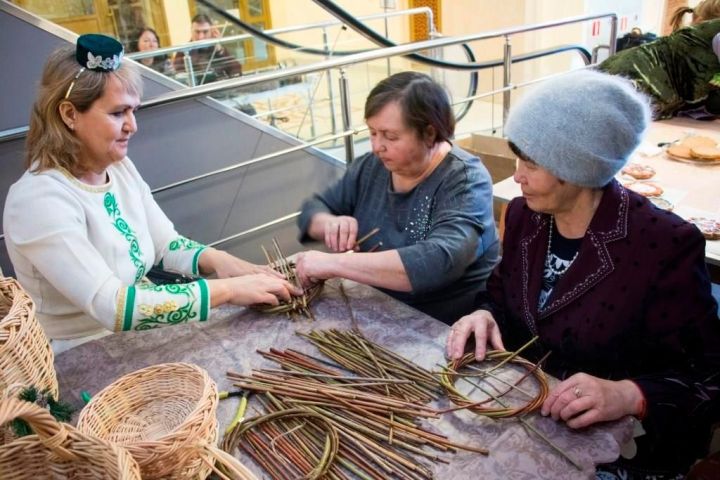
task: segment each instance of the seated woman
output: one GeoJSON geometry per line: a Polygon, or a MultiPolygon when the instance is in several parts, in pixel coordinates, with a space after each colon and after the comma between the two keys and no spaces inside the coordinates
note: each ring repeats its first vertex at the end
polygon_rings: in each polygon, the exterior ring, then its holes
{"type": "MultiPolygon", "coordinates": [[[[155,30],[149,27],[144,27],[139,32],[132,45],[132,50],[138,52],[143,52],[155,50],[159,48],[159,38],[155,30]]],[[[167,55],[157,55],[152,57],[138,59],[138,62],[159,72],[165,75],[173,75],[175,72],[172,62],[167,55]]]]}
{"type": "Polygon", "coordinates": [[[35,302],[39,319],[57,352],[111,331],[140,330],[208,319],[210,308],[222,304],[278,303],[278,297],[286,299],[300,291],[285,280],[269,273],[265,267],[253,265],[220,251],[199,244],[179,235],[152,197],[150,190],[126,155],[129,139],[137,130],[134,113],[140,102],[142,80],[133,62],[122,62],[122,46],[114,39],[100,35],[83,35],[78,39],[77,48],[63,47],[53,53],[45,66],[38,96],[32,111],[27,143],[27,171],[11,188],[5,203],[4,226],[6,245],[18,279],[35,302]],[[156,263],[173,272],[192,274],[215,274],[219,279],[195,281],[187,284],[160,286],[147,282],[144,275],[156,263]]]}
{"type": "Polygon", "coordinates": [[[298,273],[305,283],[335,277],[342,277],[378,287],[395,297],[436,318],[448,322],[471,310],[475,295],[483,289],[488,275],[497,261],[499,244],[492,211],[492,183],[489,175],[479,159],[452,145],[450,139],[454,132],[455,120],[446,92],[427,75],[414,72],[403,72],[388,77],[371,90],[365,106],[365,117],[369,128],[372,151],[353,162],[342,179],[322,193],[314,196],[303,205],[299,222],[302,238],[321,240],[335,253],[356,249],[357,237],[379,227],[379,232],[359,247],[360,252],[352,254],[330,254],[313,251],[301,253],[297,261],[298,273]]]}
{"type": "Polygon", "coordinates": [[[468,340],[474,335],[476,358],[484,358],[486,347],[517,349],[536,334],[540,338],[524,356],[536,361],[551,350],[544,368],[563,381],[552,388],[540,412],[577,429],[634,414],[646,433],[637,438],[637,454],[632,460],[620,459],[615,466],[600,467],[615,472],[621,478],[676,478],[672,473],[684,473],[708,445],[711,420],[717,420],[720,391],[720,325],[705,262],[705,239],[696,227],[621,186],[614,178],[640,141],[651,115],[646,101],[626,80],[585,70],[551,80],[526,95],[511,112],[504,130],[518,159],[514,177],[521,187],[523,196],[510,202],[507,211],[502,259],[488,281],[487,294],[478,299],[478,311],[455,322],[446,343],[449,357],[460,358],[468,340]]]}
{"type": "Polygon", "coordinates": [[[618,52],[601,63],[598,68],[602,71],[631,79],[638,89],[651,97],[653,104],[653,116],[658,119],[669,118],[683,111],[695,117],[704,117],[720,115],[720,82],[715,78],[720,72],[720,59],[713,50],[713,40],[720,32],[720,19],[714,19],[681,29],[656,41],[618,52]]]}

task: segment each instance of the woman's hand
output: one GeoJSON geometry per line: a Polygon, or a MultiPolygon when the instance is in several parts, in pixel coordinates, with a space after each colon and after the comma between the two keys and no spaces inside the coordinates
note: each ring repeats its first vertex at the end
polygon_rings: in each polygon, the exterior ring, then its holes
{"type": "Polygon", "coordinates": [[[474,334],[476,343],[475,359],[480,360],[484,359],[488,343],[495,349],[505,350],[498,326],[491,313],[486,310],[477,310],[471,314],[463,317],[453,325],[448,336],[447,343],[447,355],[452,360],[458,359],[463,356],[466,344],[471,334],[474,334]]]}
{"type": "Polygon", "coordinates": [[[330,249],[335,252],[345,252],[354,248],[357,239],[358,227],[358,222],[354,217],[348,216],[335,216],[326,220],[324,230],[324,243],[330,249]]]}
{"type": "MultiPolygon", "coordinates": [[[[245,306],[255,304],[263,304],[278,305],[280,300],[289,301],[292,296],[302,295],[302,290],[283,279],[263,274],[250,274],[245,276],[210,281],[214,282],[221,282],[222,289],[216,301],[212,302],[214,307],[222,303],[228,303],[245,306]]],[[[213,290],[211,294],[211,298],[217,293],[213,290]]]]}
{"type": "Polygon", "coordinates": [[[638,386],[630,380],[612,381],[599,378],[583,373],[578,373],[566,379],[551,390],[541,409],[541,415],[551,415],[554,420],[564,420],[570,428],[582,428],[600,422],[615,420],[628,415],[638,415],[642,413],[645,400],[642,392],[638,386]]]}
{"type": "Polygon", "coordinates": [[[297,254],[295,258],[296,266],[296,273],[298,278],[303,286],[311,285],[323,280],[334,277],[333,271],[337,254],[331,254],[315,251],[305,251],[297,254]]]}
{"type": "Polygon", "coordinates": [[[280,274],[268,266],[252,264],[226,252],[209,247],[202,252],[199,259],[200,272],[205,275],[215,274],[218,279],[229,278],[261,273],[280,278],[285,278],[280,274]]]}

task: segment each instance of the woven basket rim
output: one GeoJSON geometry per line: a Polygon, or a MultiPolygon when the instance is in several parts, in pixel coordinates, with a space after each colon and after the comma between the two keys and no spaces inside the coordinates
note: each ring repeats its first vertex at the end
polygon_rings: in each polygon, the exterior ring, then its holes
{"type": "MultiPolygon", "coordinates": [[[[44,443],[43,436],[58,448],[78,457],[74,460],[67,460],[57,456],[58,465],[72,466],[84,470],[91,468],[95,474],[100,467],[107,468],[108,462],[117,466],[119,476],[112,478],[129,479],[141,479],[139,466],[128,450],[117,444],[81,431],[69,424],[59,422],[53,418],[47,410],[35,404],[12,397],[0,398],[0,406],[5,425],[14,418],[25,418],[37,433],[16,438],[0,446],[0,457],[9,457],[10,463],[3,461],[3,470],[5,474],[22,472],[29,466],[28,462],[38,461],[37,458],[43,457],[43,468],[55,463],[52,448],[44,443]],[[87,447],[100,448],[102,458],[98,458],[97,451],[91,456],[84,452],[87,447]],[[60,443],[54,443],[61,437],[60,443]]],[[[103,470],[107,477],[108,470],[103,470]]],[[[24,476],[29,479],[37,477],[24,476]]]]}
{"type": "MultiPolygon", "coordinates": [[[[176,425],[171,432],[167,432],[165,436],[170,435],[189,423],[187,420],[200,411],[204,400],[212,389],[212,379],[206,371],[195,364],[184,362],[170,362],[159,364],[151,365],[124,375],[116,379],[91,398],[90,402],[81,410],[78,420],[78,426],[84,423],[85,415],[93,413],[99,403],[112,394],[120,385],[135,377],[145,376],[147,381],[152,381],[153,377],[148,377],[147,372],[157,374],[164,369],[171,368],[185,369],[187,373],[197,374],[201,380],[206,376],[211,382],[203,381],[202,390],[198,398],[192,400],[195,404],[191,411],[189,411],[183,420],[176,425]]],[[[163,444],[164,440],[139,440],[131,445],[142,445],[163,444]]],[[[168,397],[162,398],[150,398],[142,405],[147,405],[157,402],[161,402],[167,399],[168,397]]]]}

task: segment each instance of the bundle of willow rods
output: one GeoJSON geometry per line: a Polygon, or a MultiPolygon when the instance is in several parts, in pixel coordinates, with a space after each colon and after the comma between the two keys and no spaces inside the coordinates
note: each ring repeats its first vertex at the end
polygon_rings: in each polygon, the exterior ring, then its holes
{"type": "Polygon", "coordinates": [[[360,332],[355,330],[345,331],[332,329],[321,331],[314,331],[297,334],[307,339],[317,347],[319,351],[343,368],[360,376],[402,380],[410,380],[411,383],[399,384],[383,387],[389,396],[389,389],[396,395],[406,400],[425,403],[435,400],[442,392],[442,386],[432,373],[407,360],[393,352],[365,338],[360,332]]]}
{"type": "Polygon", "coordinates": [[[463,449],[486,455],[488,450],[455,444],[442,435],[423,429],[419,424],[420,418],[437,418],[437,410],[424,405],[441,387],[429,372],[367,340],[357,332],[340,332],[332,330],[310,334],[339,365],[330,363],[293,350],[260,352],[263,356],[278,363],[282,368],[257,370],[250,375],[227,373],[236,386],[254,392],[267,414],[250,420],[226,435],[222,448],[232,454],[239,446],[275,479],[310,478],[322,469],[326,478],[334,479],[357,478],[376,480],[388,478],[419,480],[433,478],[429,465],[418,463],[418,457],[425,461],[446,462],[439,454],[463,449]],[[333,462],[325,454],[330,447],[331,428],[337,432],[339,442],[333,462]],[[372,374],[363,376],[348,376],[342,369],[346,364],[372,374]],[[326,420],[325,428],[318,422],[303,417],[301,412],[309,412],[326,420]],[[346,362],[338,359],[349,354],[352,361],[346,362]],[[286,418],[281,412],[298,412],[286,418]]]}
{"type": "MultiPolygon", "coordinates": [[[[340,440],[335,463],[329,467],[327,478],[345,478],[345,470],[360,478],[380,479],[384,478],[419,479],[433,478],[430,469],[409,455],[436,462],[447,462],[443,458],[423,447],[429,447],[438,452],[455,452],[458,447],[485,454],[487,450],[458,445],[448,440],[445,436],[425,430],[416,424],[417,417],[436,418],[436,413],[433,409],[387,396],[364,392],[363,387],[369,383],[377,383],[378,379],[351,377],[343,379],[333,378],[333,385],[315,377],[307,379],[281,373],[269,374],[256,372],[249,376],[228,373],[235,385],[257,393],[265,410],[271,414],[294,409],[314,413],[327,420],[338,433],[340,440]]],[[[258,430],[239,427],[225,437],[222,448],[232,454],[237,446],[242,448],[275,479],[298,478],[298,471],[306,475],[313,465],[323,465],[319,456],[330,433],[325,430],[303,428],[304,422],[300,420],[276,420],[271,427],[259,417],[265,427],[258,430]]]]}
{"type": "MultiPolygon", "coordinates": [[[[322,415],[303,409],[294,408],[277,409],[273,410],[266,406],[265,408],[272,413],[249,420],[231,432],[224,440],[224,444],[239,445],[261,466],[275,478],[301,478],[312,480],[323,477],[333,465],[339,449],[339,438],[337,430],[322,415]],[[283,425],[292,424],[291,430],[282,430],[283,425]],[[271,423],[280,423],[280,428],[271,423]],[[242,438],[247,441],[241,444],[242,438]]],[[[332,474],[327,478],[333,478],[332,474]]]]}
{"type": "MultiPolygon", "coordinates": [[[[309,307],[310,303],[320,294],[323,288],[323,283],[321,282],[304,289],[303,295],[296,297],[291,297],[289,302],[281,301],[279,305],[254,305],[253,309],[266,313],[276,314],[277,313],[287,313],[292,319],[297,314],[313,319],[315,319],[309,307]]],[[[272,251],[268,251],[265,247],[261,245],[262,250],[270,267],[284,275],[289,282],[299,287],[302,287],[296,274],[294,262],[289,261],[283,253],[276,239],[272,238],[273,246],[272,251]]]]}
{"type": "Polygon", "coordinates": [[[482,415],[493,418],[505,418],[524,415],[540,408],[547,396],[549,389],[547,379],[539,366],[541,362],[535,364],[518,356],[518,352],[498,351],[492,350],[487,352],[484,362],[500,361],[500,363],[486,369],[473,368],[474,373],[461,373],[462,369],[476,361],[473,353],[467,353],[461,358],[453,361],[444,367],[440,375],[440,381],[445,389],[451,401],[461,407],[482,415]],[[512,384],[495,376],[492,372],[506,363],[511,363],[523,367],[527,372],[512,384]],[[487,397],[479,401],[472,400],[458,390],[454,384],[459,378],[473,385],[473,389],[479,389],[485,393],[487,397]],[[529,398],[528,402],[519,406],[511,406],[507,403],[499,400],[511,391],[519,392],[529,398]],[[529,376],[533,376],[538,387],[535,395],[527,392],[519,386],[529,376]],[[505,384],[504,391],[499,391],[495,385],[486,380],[492,377],[496,383],[500,382],[505,384]],[[479,382],[470,382],[468,378],[486,382],[485,388],[479,382]],[[492,387],[497,393],[489,392],[492,387]],[[492,402],[496,406],[487,406],[492,402]]]}

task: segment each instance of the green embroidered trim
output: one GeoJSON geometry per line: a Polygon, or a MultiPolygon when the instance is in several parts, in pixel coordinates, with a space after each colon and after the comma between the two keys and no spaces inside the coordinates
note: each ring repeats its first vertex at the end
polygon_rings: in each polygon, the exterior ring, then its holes
{"type": "Polygon", "coordinates": [[[207,320],[209,316],[210,302],[210,298],[209,289],[207,283],[205,279],[200,279],[198,282],[200,289],[201,296],[200,317],[199,321],[203,322],[207,320]]]}
{"type": "Polygon", "coordinates": [[[711,79],[709,83],[713,86],[716,87],[720,87],[720,73],[716,73],[711,79]]]}
{"type": "Polygon", "coordinates": [[[189,239],[183,236],[178,236],[175,240],[171,241],[169,245],[169,250],[174,251],[182,249],[185,250],[189,250],[197,248],[205,248],[205,246],[199,243],[189,239]]]}
{"type": "Polygon", "coordinates": [[[123,320],[122,331],[129,331],[132,327],[133,311],[136,291],[134,286],[127,287],[127,288],[125,303],[124,308],[125,315],[123,320]]]}
{"type": "Polygon", "coordinates": [[[198,249],[195,254],[192,261],[192,271],[193,275],[199,275],[199,258],[200,254],[208,247],[205,247],[198,249]]]}
{"type": "Polygon", "coordinates": [[[170,242],[169,247],[169,251],[173,251],[182,250],[186,251],[190,250],[197,249],[193,257],[191,268],[191,272],[194,276],[199,274],[199,256],[207,247],[202,244],[189,239],[183,236],[179,236],[170,242]]]}
{"type": "Polygon", "coordinates": [[[130,244],[130,249],[129,251],[130,259],[137,270],[135,277],[135,283],[139,282],[141,278],[145,275],[146,269],[144,262],[142,260],[142,255],[137,238],[132,229],[122,217],[116,201],[115,197],[111,192],[107,192],[104,196],[104,206],[106,211],[113,221],[115,227],[124,237],[130,244]]]}
{"type": "MultiPolygon", "coordinates": [[[[138,311],[145,317],[139,319],[132,328],[137,331],[184,323],[194,319],[198,316],[196,309],[197,297],[193,291],[193,283],[188,284],[179,284],[157,285],[148,284],[144,285],[137,285],[142,290],[184,296],[185,304],[180,306],[173,300],[168,300],[161,304],[152,305],[142,304],[138,306],[138,311]]],[[[201,307],[203,306],[201,297],[201,307]]]]}

